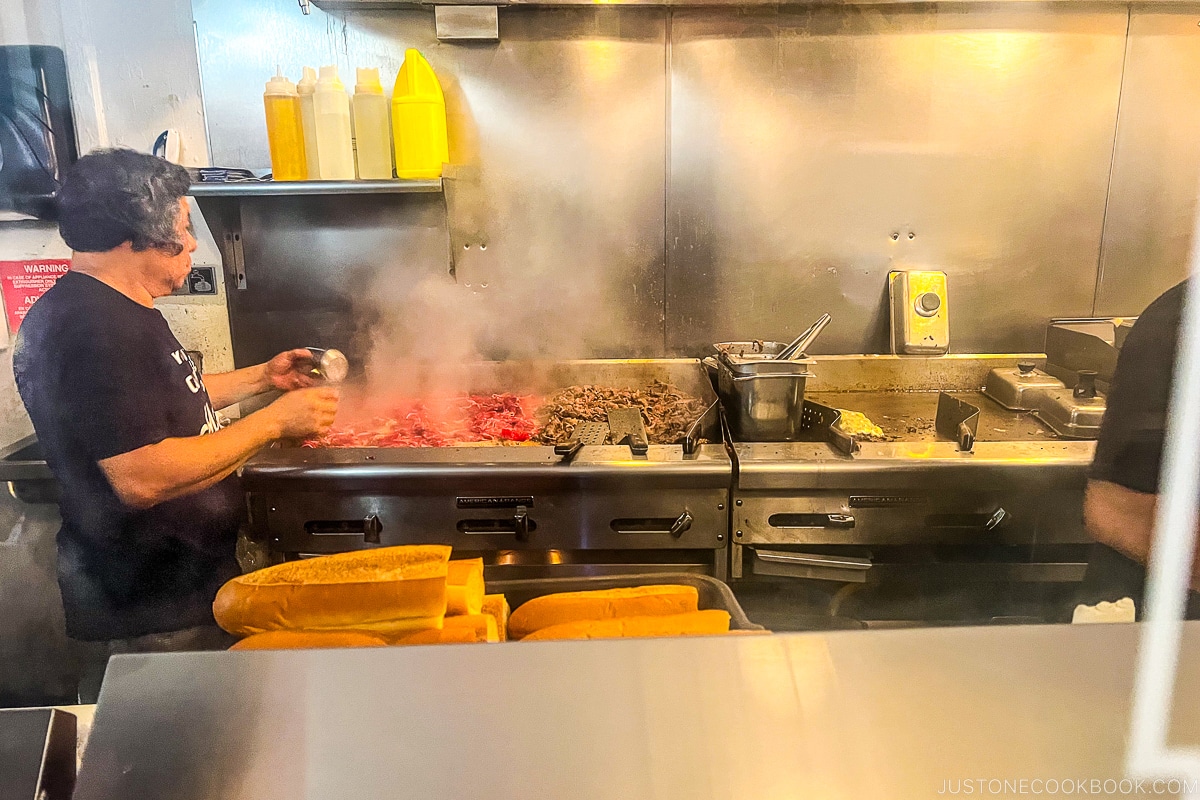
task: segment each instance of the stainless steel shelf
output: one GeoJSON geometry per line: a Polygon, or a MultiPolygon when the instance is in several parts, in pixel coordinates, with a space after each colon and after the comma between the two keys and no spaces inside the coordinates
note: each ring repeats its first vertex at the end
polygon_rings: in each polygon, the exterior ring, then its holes
{"type": "MultiPolygon", "coordinates": [[[[605,5],[681,8],[798,8],[828,6],[970,5],[999,3],[1004,4],[1031,4],[1069,6],[1079,0],[978,0],[605,0],[605,5]]],[[[438,5],[491,5],[514,8],[549,7],[576,7],[595,6],[598,0],[453,0],[449,2],[445,0],[311,0],[312,4],[325,11],[386,10],[403,10],[430,9],[438,5]]],[[[1099,0],[1100,6],[1179,7],[1194,4],[1193,0],[1099,0]]]]}
{"type": "Polygon", "coordinates": [[[206,183],[194,183],[188,193],[196,197],[243,197],[369,194],[432,193],[443,192],[442,179],[428,180],[316,181],[305,181],[206,183]]]}

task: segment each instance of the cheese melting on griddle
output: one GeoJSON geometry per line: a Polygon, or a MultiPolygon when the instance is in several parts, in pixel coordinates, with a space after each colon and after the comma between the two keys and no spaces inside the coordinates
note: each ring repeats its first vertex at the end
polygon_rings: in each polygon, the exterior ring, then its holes
{"type": "Polygon", "coordinates": [[[839,409],[841,414],[839,426],[846,433],[852,436],[866,438],[883,438],[885,435],[883,430],[862,413],[843,409],[839,409]]]}

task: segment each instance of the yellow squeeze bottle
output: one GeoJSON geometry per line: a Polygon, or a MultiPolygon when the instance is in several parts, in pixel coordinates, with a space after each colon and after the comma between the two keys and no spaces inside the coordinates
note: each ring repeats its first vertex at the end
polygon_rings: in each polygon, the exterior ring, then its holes
{"type": "Polygon", "coordinates": [[[278,74],[267,82],[264,94],[264,105],[273,179],[277,181],[287,181],[304,180],[307,176],[307,168],[300,108],[300,99],[295,85],[282,74],[278,74]]]}
{"type": "Polygon", "coordinates": [[[424,57],[416,49],[408,49],[395,83],[392,102],[392,120],[397,178],[405,179],[435,179],[441,177],[443,166],[448,160],[448,146],[445,101],[436,75],[424,57]]]}

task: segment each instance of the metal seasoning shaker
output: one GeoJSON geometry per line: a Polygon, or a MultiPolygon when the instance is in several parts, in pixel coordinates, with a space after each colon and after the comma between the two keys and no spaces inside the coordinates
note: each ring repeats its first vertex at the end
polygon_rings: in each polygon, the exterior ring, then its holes
{"type": "Polygon", "coordinates": [[[308,347],[316,364],[311,373],[331,384],[341,384],[349,374],[349,363],[347,357],[339,350],[331,348],[327,349],[308,347]]]}

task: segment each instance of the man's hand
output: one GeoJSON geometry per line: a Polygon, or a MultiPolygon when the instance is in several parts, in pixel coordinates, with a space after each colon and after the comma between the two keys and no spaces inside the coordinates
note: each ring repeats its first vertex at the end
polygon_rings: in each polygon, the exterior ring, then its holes
{"type": "Polygon", "coordinates": [[[265,379],[268,388],[289,392],[295,390],[314,386],[318,381],[310,374],[316,364],[311,352],[303,348],[282,352],[264,365],[265,379]]]}
{"type": "Polygon", "coordinates": [[[168,439],[102,460],[99,464],[118,498],[129,508],[142,509],[208,488],[233,472],[264,446],[278,438],[303,438],[322,433],[330,427],[337,412],[338,394],[337,389],[318,387],[288,392],[275,402],[219,431],[206,435],[168,439]]]}
{"type": "Polygon", "coordinates": [[[271,415],[277,427],[279,438],[301,439],[324,433],[332,426],[337,413],[339,394],[336,389],[327,387],[315,387],[288,392],[267,407],[264,411],[271,415]]]}

